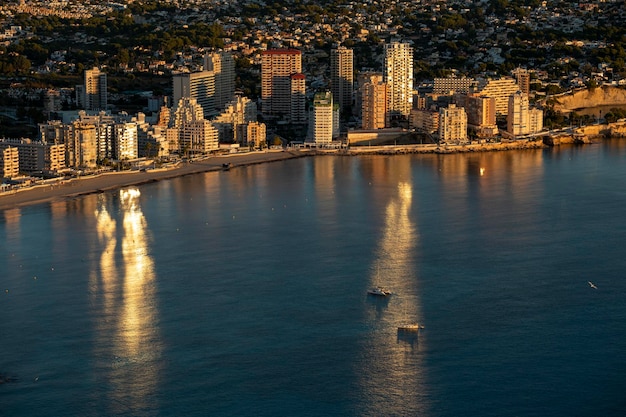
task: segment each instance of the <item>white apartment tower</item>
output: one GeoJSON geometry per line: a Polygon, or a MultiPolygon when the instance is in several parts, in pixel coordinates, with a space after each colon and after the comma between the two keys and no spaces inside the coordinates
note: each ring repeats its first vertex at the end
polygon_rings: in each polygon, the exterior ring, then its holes
{"type": "Polygon", "coordinates": [[[183,98],[190,98],[195,99],[197,103],[202,107],[204,116],[208,118],[216,113],[216,84],[215,73],[211,71],[201,71],[190,73],[177,73],[173,74],[173,103],[176,105],[183,98]]]}
{"type": "Polygon", "coordinates": [[[330,60],[331,72],[331,91],[336,102],[342,111],[344,111],[351,106],[352,102],[354,77],[353,60],[353,50],[342,46],[340,46],[331,50],[330,60]]]}
{"type": "Polygon", "coordinates": [[[519,91],[509,97],[509,106],[507,118],[507,134],[514,137],[516,136],[537,133],[543,129],[543,112],[539,109],[530,108],[528,95],[520,91],[519,91]]]}
{"type": "Polygon", "coordinates": [[[269,116],[281,117],[295,123],[301,123],[307,121],[304,113],[305,103],[305,78],[302,72],[302,52],[294,49],[274,49],[261,52],[261,87],[262,111],[264,115],[269,116]]]}
{"type": "Polygon", "coordinates": [[[213,72],[215,77],[215,107],[221,111],[233,98],[235,94],[235,62],[232,54],[225,52],[214,53],[206,54],[204,58],[204,70],[213,72]]]}
{"type": "Polygon", "coordinates": [[[450,104],[447,108],[440,108],[439,113],[439,138],[441,142],[465,142],[467,139],[467,115],[464,108],[455,106],[454,104],[450,104]]]}
{"type": "Polygon", "coordinates": [[[84,75],[84,96],[83,103],[85,110],[106,110],[108,105],[107,98],[107,77],[106,73],[100,71],[97,67],[94,67],[90,70],[85,70],[84,75]]]}
{"type": "Polygon", "coordinates": [[[528,115],[529,105],[528,96],[519,91],[510,96],[508,103],[507,126],[507,133],[513,136],[522,135],[528,133],[528,115]]]}
{"type": "Polygon", "coordinates": [[[314,142],[318,145],[331,144],[333,137],[333,130],[334,125],[333,121],[334,117],[334,110],[333,96],[331,92],[321,92],[314,95],[313,108],[313,121],[312,119],[313,136],[314,142]]]}
{"type": "Polygon", "coordinates": [[[384,80],[388,85],[388,111],[391,117],[396,116],[400,116],[404,118],[408,118],[412,107],[413,97],[413,49],[409,43],[393,42],[385,45],[384,52],[384,66],[383,70],[384,80]]]}
{"type": "Polygon", "coordinates": [[[123,122],[121,123],[116,123],[113,128],[115,138],[114,157],[118,160],[130,160],[138,158],[138,127],[136,122],[123,122]]]}

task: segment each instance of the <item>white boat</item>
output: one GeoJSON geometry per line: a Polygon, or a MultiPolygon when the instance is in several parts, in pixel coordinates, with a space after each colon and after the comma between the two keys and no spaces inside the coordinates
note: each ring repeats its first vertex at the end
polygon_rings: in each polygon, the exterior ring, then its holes
{"type": "Polygon", "coordinates": [[[385,297],[391,294],[391,291],[379,286],[378,286],[368,290],[368,294],[372,295],[377,296],[385,297]]]}
{"type": "Polygon", "coordinates": [[[398,326],[398,332],[417,332],[421,329],[423,329],[423,326],[421,326],[417,323],[409,323],[398,326]]]}

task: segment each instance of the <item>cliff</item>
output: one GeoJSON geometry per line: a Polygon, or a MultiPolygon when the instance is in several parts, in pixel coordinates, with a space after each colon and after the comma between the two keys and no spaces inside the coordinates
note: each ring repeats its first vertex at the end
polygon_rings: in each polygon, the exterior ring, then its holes
{"type": "Polygon", "coordinates": [[[609,106],[613,105],[620,106],[626,106],[626,89],[611,87],[598,87],[600,88],[582,90],[556,98],[557,101],[554,106],[555,110],[563,112],[570,112],[578,109],[602,106],[609,106]]]}

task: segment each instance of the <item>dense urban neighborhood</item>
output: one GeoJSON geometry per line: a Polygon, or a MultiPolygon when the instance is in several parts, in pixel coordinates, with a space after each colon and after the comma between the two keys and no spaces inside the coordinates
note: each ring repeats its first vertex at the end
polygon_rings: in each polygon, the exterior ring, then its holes
{"type": "Polygon", "coordinates": [[[4,161],[4,178],[32,172],[62,172],[65,168],[93,170],[106,166],[120,169],[139,159],[188,158],[216,153],[288,146],[338,147],[368,143],[409,143],[458,144],[532,138],[550,129],[614,122],[626,116],[626,10],[623,1],[597,1],[578,3],[551,0],[427,1],[252,1],[60,1],[18,1],[0,5],[0,138],[5,161],[16,162],[9,174],[4,161]],[[565,109],[560,98],[583,91],[594,97],[592,111],[588,103],[565,109]]]}

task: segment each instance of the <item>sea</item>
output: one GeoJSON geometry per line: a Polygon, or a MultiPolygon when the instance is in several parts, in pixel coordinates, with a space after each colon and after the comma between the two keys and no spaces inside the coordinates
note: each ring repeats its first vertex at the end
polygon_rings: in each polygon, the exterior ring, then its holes
{"type": "Polygon", "coordinates": [[[596,144],[501,152],[413,155],[315,156],[200,174],[71,199],[4,210],[0,215],[0,416],[482,416],[626,416],[626,139],[609,139],[596,144]],[[367,290],[380,285],[393,293],[383,298],[368,295],[367,290]],[[419,322],[419,332],[398,332],[398,325],[419,322]]]}

